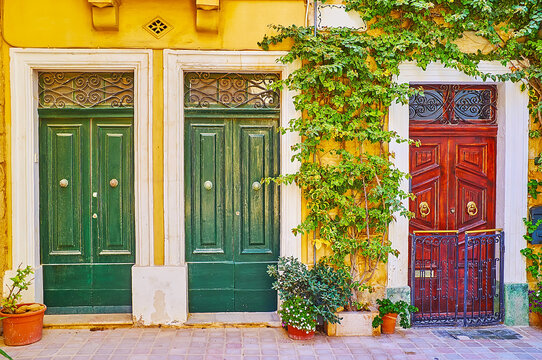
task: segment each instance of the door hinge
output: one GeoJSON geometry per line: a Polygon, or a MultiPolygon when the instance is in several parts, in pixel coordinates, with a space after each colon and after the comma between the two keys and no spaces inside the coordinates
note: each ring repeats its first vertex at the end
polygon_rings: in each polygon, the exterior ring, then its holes
{"type": "Polygon", "coordinates": [[[39,155],[40,154],[36,153],[34,155],[34,162],[37,163],[39,162],[39,155]]]}

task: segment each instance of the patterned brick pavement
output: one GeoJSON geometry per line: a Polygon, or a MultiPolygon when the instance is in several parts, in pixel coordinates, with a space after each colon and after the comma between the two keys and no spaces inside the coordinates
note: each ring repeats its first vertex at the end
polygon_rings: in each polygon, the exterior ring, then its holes
{"type": "Polygon", "coordinates": [[[5,347],[0,339],[0,346],[16,360],[118,360],[122,359],[137,360],[214,360],[239,359],[250,360],[295,359],[303,360],[316,359],[324,360],[331,359],[343,360],[352,359],[378,360],[383,359],[424,359],[435,360],[458,359],[542,359],[542,329],[531,327],[498,327],[516,332],[523,337],[517,340],[459,340],[449,337],[443,337],[436,334],[436,329],[419,328],[399,331],[393,335],[383,335],[379,337],[354,337],[334,338],[318,335],[312,341],[291,341],[283,330],[276,328],[225,328],[191,329],[127,328],[97,331],[84,330],[44,329],[44,338],[39,342],[25,347],[5,347]]]}

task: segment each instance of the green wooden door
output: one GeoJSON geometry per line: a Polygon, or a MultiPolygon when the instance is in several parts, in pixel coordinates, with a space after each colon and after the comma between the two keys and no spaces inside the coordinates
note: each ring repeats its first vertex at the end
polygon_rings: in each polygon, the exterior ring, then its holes
{"type": "Polygon", "coordinates": [[[131,312],[131,268],[134,263],[133,136],[133,122],[131,117],[114,117],[94,112],[98,116],[66,117],[70,112],[46,111],[40,110],[39,144],[40,148],[40,227],[41,257],[44,273],[44,301],[50,313],[76,313],[131,312]]]}
{"type": "Polygon", "coordinates": [[[265,185],[260,182],[263,178],[277,175],[279,171],[279,138],[277,130],[278,120],[274,118],[249,118],[187,117],[185,123],[185,198],[186,258],[189,268],[189,312],[254,311],[276,311],[276,292],[271,289],[271,280],[266,272],[267,265],[276,263],[279,251],[279,193],[276,184],[265,185]]]}

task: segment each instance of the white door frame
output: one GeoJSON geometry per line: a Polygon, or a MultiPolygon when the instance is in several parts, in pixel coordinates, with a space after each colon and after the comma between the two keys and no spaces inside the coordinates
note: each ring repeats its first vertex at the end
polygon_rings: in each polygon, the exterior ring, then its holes
{"type": "MultiPolygon", "coordinates": [[[[165,256],[165,265],[176,266],[185,266],[184,175],[184,71],[233,72],[271,72],[280,73],[283,80],[295,69],[296,64],[282,64],[277,62],[278,57],[285,56],[286,52],[244,51],[188,51],[164,50],[164,91],[165,95],[164,114],[164,174],[165,184],[164,188],[165,256]]],[[[282,256],[301,257],[301,241],[299,236],[294,236],[291,230],[301,223],[301,190],[293,183],[292,185],[281,185],[280,198],[280,252],[282,256]]],[[[290,147],[300,141],[298,134],[289,132],[281,136],[280,153],[280,166],[282,175],[298,171],[299,164],[291,161],[293,153],[290,147]]],[[[283,88],[281,95],[280,125],[287,128],[289,120],[299,115],[295,110],[293,103],[294,92],[283,88]]]]}
{"type": "MultiPolygon", "coordinates": [[[[522,220],[527,214],[528,143],[529,116],[528,109],[528,96],[526,92],[521,92],[521,83],[484,81],[480,79],[471,77],[457,70],[446,68],[441,63],[431,63],[425,71],[410,61],[400,66],[400,74],[397,79],[398,83],[487,84],[497,84],[497,113],[498,131],[497,140],[496,205],[496,227],[504,229],[506,245],[504,283],[526,283],[525,259],[518,251],[526,245],[523,239],[525,228],[522,220]]],[[[399,257],[389,255],[388,274],[388,288],[404,288],[408,286],[408,245],[409,223],[407,219],[398,215],[389,228],[389,236],[393,248],[400,251],[399,257]]],[[[389,130],[397,132],[401,137],[409,138],[409,105],[395,104],[390,106],[389,121],[389,130]]],[[[407,144],[399,144],[392,142],[389,150],[395,153],[395,165],[403,172],[409,173],[409,148],[407,144]]],[[[503,74],[511,71],[497,62],[480,62],[479,69],[484,73],[503,74]]],[[[408,182],[404,181],[401,188],[408,192],[408,182]]],[[[408,199],[403,202],[408,209],[408,199]]]]}
{"type": "MultiPolygon", "coordinates": [[[[11,135],[12,245],[12,266],[29,265],[35,268],[35,278],[34,287],[25,293],[25,298],[30,301],[43,301],[43,277],[40,258],[39,219],[38,102],[38,71],[134,71],[134,146],[135,174],[134,178],[135,208],[136,265],[143,266],[153,265],[153,212],[152,167],[152,50],[95,50],[73,49],[29,49],[11,48],[10,52],[11,110],[11,135]]],[[[5,278],[12,276],[14,270],[6,272],[5,278]]]]}

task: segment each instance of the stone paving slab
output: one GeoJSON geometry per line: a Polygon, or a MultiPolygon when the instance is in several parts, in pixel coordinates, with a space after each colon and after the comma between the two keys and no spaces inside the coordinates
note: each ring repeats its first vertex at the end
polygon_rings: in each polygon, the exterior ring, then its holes
{"type": "MultiPolygon", "coordinates": [[[[502,329],[509,329],[521,335],[522,339],[456,339],[438,335],[435,328],[418,328],[406,330],[399,330],[395,335],[384,335],[377,337],[350,337],[334,338],[319,334],[311,341],[294,341],[289,339],[285,331],[279,328],[218,328],[196,329],[144,328],[125,328],[96,331],[85,329],[45,329],[43,338],[40,342],[22,347],[5,347],[0,337],[0,347],[5,350],[16,360],[235,360],[348,360],[352,359],[375,360],[408,360],[497,359],[542,359],[542,330],[534,327],[498,327],[502,329]]],[[[451,328],[439,328],[445,330],[451,328]]]]}

